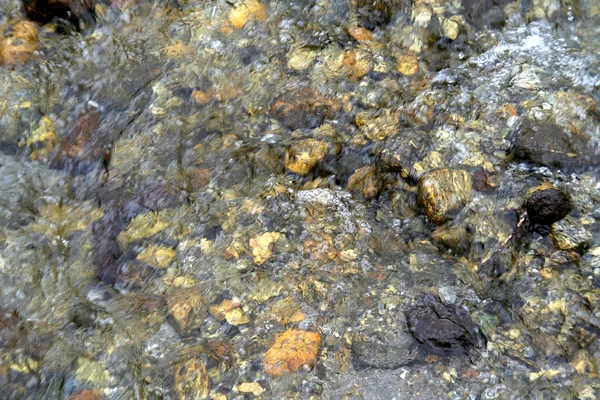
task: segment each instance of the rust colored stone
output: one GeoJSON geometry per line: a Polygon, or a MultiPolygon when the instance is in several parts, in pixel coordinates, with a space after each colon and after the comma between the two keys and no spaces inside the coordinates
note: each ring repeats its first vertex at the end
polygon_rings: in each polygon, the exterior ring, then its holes
{"type": "Polygon", "coordinates": [[[277,336],[274,344],[266,353],[264,361],[264,371],[272,375],[277,376],[295,371],[303,367],[313,368],[316,365],[318,353],[321,345],[321,337],[318,333],[300,330],[291,329],[277,336]]]}

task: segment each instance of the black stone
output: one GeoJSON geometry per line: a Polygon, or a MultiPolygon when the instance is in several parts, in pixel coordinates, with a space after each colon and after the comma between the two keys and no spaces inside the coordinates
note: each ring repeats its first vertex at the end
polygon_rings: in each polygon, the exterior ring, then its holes
{"type": "Polygon", "coordinates": [[[566,169],[571,169],[589,167],[599,164],[599,158],[596,152],[596,148],[590,138],[583,134],[569,133],[559,126],[551,122],[545,122],[537,125],[534,121],[529,120],[524,123],[512,149],[512,156],[515,161],[521,161],[551,167],[566,169]]]}
{"type": "Polygon", "coordinates": [[[414,338],[428,350],[432,352],[444,355],[455,354],[466,354],[468,350],[476,345],[477,341],[477,326],[472,320],[469,314],[463,310],[453,305],[445,305],[435,298],[430,297],[424,300],[425,304],[417,307],[411,310],[407,313],[407,320],[409,329],[414,338]]]}
{"type": "Polygon", "coordinates": [[[548,188],[537,190],[530,194],[525,201],[524,206],[527,212],[529,218],[532,222],[543,225],[549,225],[565,217],[572,210],[573,206],[571,201],[568,195],[556,188],[548,187],[548,188]]]}
{"type": "Polygon", "coordinates": [[[505,25],[504,6],[513,1],[514,0],[464,0],[462,4],[467,21],[478,28],[490,27],[496,29],[500,29],[505,25]]]}
{"type": "Polygon", "coordinates": [[[23,7],[25,15],[31,20],[45,24],[57,20],[65,20],[70,22],[78,29],[81,22],[93,27],[95,24],[95,4],[94,0],[23,0],[23,7]]]}

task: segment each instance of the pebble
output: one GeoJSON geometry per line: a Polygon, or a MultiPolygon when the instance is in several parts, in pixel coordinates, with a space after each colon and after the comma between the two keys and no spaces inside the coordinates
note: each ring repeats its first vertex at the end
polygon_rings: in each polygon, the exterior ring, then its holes
{"type": "Polygon", "coordinates": [[[35,24],[28,21],[18,21],[13,27],[12,35],[5,38],[0,34],[0,63],[10,66],[15,66],[26,62],[32,59],[35,51],[39,50],[40,46],[38,38],[38,31],[35,24]]]}
{"type": "Polygon", "coordinates": [[[308,175],[316,165],[324,159],[329,147],[327,143],[313,139],[306,139],[296,143],[295,145],[287,150],[285,157],[284,165],[287,170],[302,176],[308,175]]]}
{"type": "Polygon", "coordinates": [[[458,210],[472,199],[473,195],[473,184],[471,176],[467,171],[459,169],[441,169],[432,171],[421,177],[418,184],[418,196],[419,202],[424,208],[427,215],[432,222],[436,224],[441,224],[448,220],[451,213],[458,210]]]}
{"type": "Polygon", "coordinates": [[[550,225],[563,218],[572,210],[573,206],[569,196],[557,188],[552,184],[547,182],[530,189],[527,194],[524,204],[526,210],[529,218],[532,222],[543,225],[550,225]]]}
{"type": "Polygon", "coordinates": [[[320,333],[294,329],[290,329],[277,336],[273,345],[266,353],[263,364],[265,372],[273,376],[277,376],[299,370],[301,368],[307,368],[311,369],[316,365],[318,353],[321,346],[321,338],[320,333]]]}

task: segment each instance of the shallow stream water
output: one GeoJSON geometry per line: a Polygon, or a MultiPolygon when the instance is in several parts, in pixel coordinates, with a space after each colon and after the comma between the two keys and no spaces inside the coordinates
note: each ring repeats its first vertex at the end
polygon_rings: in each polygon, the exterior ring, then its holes
{"type": "Polygon", "coordinates": [[[31,23],[16,0],[0,0],[0,399],[575,399],[600,398],[600,153],[600,3],[595,0],[388,0],[98,1],[84,17],[31,23]],[[538,201],[549,190],[554,198],[538,201]]]}

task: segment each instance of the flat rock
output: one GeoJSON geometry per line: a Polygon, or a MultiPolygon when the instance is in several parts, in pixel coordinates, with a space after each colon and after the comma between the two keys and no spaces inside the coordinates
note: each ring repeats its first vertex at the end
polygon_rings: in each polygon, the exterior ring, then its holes
{"type": "Polygon", "coordinates": [[[318,127],[327,118],[331,118],[337,113],[338,105],[332,100],[320,95],[316,90],[309,88],[303,88],[287,92],[275,99],[271,107],[271,115],[275,118],[280,121],[282,125],[292,130],[299,129],[312,129],[318,127]]]}
{"type": "Polygon", "coordinates": [[[416,307],[407,313],[407,320],[410,332],[416,340],[429,350],[435,353],[443,354],[464,353],[476,345],[476,325],[472,320],[469,314],[460,308],[452,305],[445,305],[435,298],[429,298],[425,300],[424,305],[416,307]]]}
{"type": "Polygon", "coordinates": [[[526,162],[555,168],[568,169],[588,168],[598,164],[597,148],[587,135],[567,132],[561,127],[551,122],[546,122],[538,124],[528,119],[523,125],[512,150],[512,156],[515,161],[526,162]]]}
{"type": "Polygon", "coordinates": [[[411,363],[418,356],[418,350],[411,335],[401,327],[401,328],[394,332],[376,334],[363,340],[354,341],[352,345],[352,361],[354,368],[358,370],[366,368],[383,369],[395,369],[411,363]]]}

